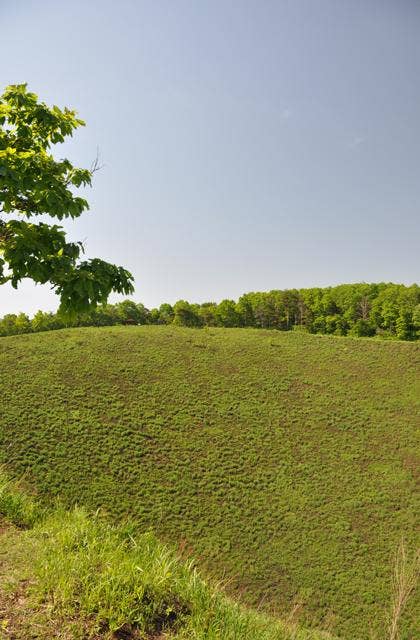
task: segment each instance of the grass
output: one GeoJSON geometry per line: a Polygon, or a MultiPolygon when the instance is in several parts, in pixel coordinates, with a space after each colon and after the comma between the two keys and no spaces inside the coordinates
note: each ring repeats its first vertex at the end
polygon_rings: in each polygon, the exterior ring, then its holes
{"type": "Polygon", "coordinates": [[[9,521],[19,527],[26,528],[31,528],[42,515],[43,511],[38,503],[29,495],[21,490],[21,484],[7,478],[3,470],[0,468],[0,514],[8,518],[9,521]]]}
{"type": "MultiPolygon", "coordinates": [[[[302,625],[325,629],[348,639],[383,638],[391,586],[390,559],[403,534],[410,549],[416,547],[415,525],[419,506],[415,486],[418,467],[419,345],[415,344],[236,329],[195,330],[169,327],[115,327],[100,329],[82,329],[1,339],[0,346],[0,443],[4,463],[14,474],[25,474],[45,502],[58,494],[68,507],[78,502],[91,511],[99,507],[117,523],[130,516],[139,532],[151,529],[186,557],[197,557],[201,572],[226,581],[229,592],[245,604],[285,617],[293,610],[302,625]]],[[[407,640],[417,636],[414,599],[410,600],[400,621],[400,637],[407,640]]]]}
{"type": "Polygon", "coordinates": [[[399,627],[401,618],[409,600],[417,586],[420,573],[420,551],[418,548],[411,559],[407,552],[404,540],[402,537],[396,553],[394,562],[393,585],[392,603],[389,621],[389,640],[397,640],[400,636],[400,629],[399,627]]]}
{"type": "Polygon", "coordinates": [[[8,610],[9,617],[2,616],[4,576],[0,570],[0,636],[19,638],[101,638],[167,638],[209,640],[320,640],[331,636],[313,631],[306,631],[244,608],[226,597],[222,591],[205,583],[191,562],[183,562],[149,532],[133,537],[128,526],[112,526],[97,514],[94,518],[78,507],[70,511],[59,508],[42,513],[36,503],[8,482],[2,475],[0,479],[0,489],[3,495],[13,496],[15,505],[20,501],[22,509],[15,510],[11,500],[0,502],[0,515],[13,523],[21,523],[25,508],[27,512],[26,521],[32,520],[32,528],[23,533],[13,529],[2,543],[12,557],[13,578],[7,586],[13,592],[22,581],[31,581],[30,598],[14,600],[14,611],[8,610]],[[54,635],[59,627],[61,635],[54,635]]]}

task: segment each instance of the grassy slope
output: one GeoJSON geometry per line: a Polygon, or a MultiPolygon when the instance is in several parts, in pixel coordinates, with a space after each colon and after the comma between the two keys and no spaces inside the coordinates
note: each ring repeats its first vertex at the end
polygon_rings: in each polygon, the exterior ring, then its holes
{"type": "Polygon", "coordinates": [[[77,508],[67,511],[60,507],[47,511],[39,509],[38,505],[5,477],[0,469],[0,638],[19,640],[60,638],[64,640],[165,640],[323,640],[333,640],[332,636],[314,631],[308,631],[244,608],[230,600],[218,589],[207,585],[191,563],[182,562],[150,532],[133,537],[132,526],[112,526],[98,514],[89,517],[83,509],[77,508]],[[29,526],[29,530],[23,531],[12,525],[29,526]]]}
{"type": "MultiPolygon", "coordinates": [[[[243,601],[285,614],[295,607],[305,624],[327,628],[348,638],[370,638],[370,629],[380,632],[390,593],[390,558],[402,533],[413,546],[416,508],[415,487],[419,344],[334,338],[250,330],[194,330],[156,327],[85,329],[1,339],[0,344],[0,443],[5,463],[17,473],[27,472],[43,495],[59,494],[68,502],[79,501],[90,507],[103,506],[113,517],[132,515],[141,528],[152,526],[166,539],[180,544],[186,553],[190,551],[215,575],[231,579],[230,590],[240,592],[243,601]]],[[[410,606],[403,626],[403,638],[413,638],[415,612],[410,606]]]]}

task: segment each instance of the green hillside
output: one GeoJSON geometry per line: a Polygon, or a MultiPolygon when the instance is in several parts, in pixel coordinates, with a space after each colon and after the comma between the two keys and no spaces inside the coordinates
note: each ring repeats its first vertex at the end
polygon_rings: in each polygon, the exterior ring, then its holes
{"type": "MultiPolygon", "coordinates": [[[[161,539],[177,544],[183,555],[193,554],[205,572],[228,581],[228,589],[244,602],[285,617],[292,611],[303,625],[326,629],[347,639],[382,638],[386,612],[389,607],[392,556],[403,534],[410,549],[415,547],[416,504],[415,479],[418,451],[420,346],[416,343],[386,342],[247,329],[192,329],[150,326],[76,329],[0,339],[0,442],[3,461],[14,474],[24,474],[44,498],[59,494],[67,504],[78,502],[90,508],[101,506],[116,520],[130,514],[141,531],[151,526],[161,539]]],[[[414,600],[403,618],[402,639],[416,638],[414,600]]]]}
{"type": "Polygon", "coordinates": [[[58,505],[42,506],[25,492],[21,484],[11,481],[0,468],[0,640],[141,640],[335,640],[331,634],[302,628],[292,619],[282,621],[245,607],[227,597],[219,585],[210,585],[205,582],[192,561],[184,562],[170,549],[161,543],[152,532],[137,533],[131,524],[112,525],[100,512],[90,516],[80,506],[68,511],[58,505]]]}

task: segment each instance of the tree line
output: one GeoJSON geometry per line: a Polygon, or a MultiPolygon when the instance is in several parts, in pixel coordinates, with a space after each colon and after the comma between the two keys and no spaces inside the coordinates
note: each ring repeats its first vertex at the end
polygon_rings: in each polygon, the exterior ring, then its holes
{"type": "Polygon", "coordinates": [[[59,313],[47,313],[39,310],[31,319],[24,313],[5,315],[0,321],[0,336],[4,336],[82,326],[107,326],[126,324],[176,325],[190,327],[252,327],[285,331],[298,330],[322,334],[383,337],[405,340],[415,340],[420,338],[420,287],[416,284],[409,286],[390,283],[379,283],[375,284],[359,283],[323,288],[288,289],[245,293],[237,301],[226,299],[219,302],[192,303],[181,299],[173,305],[164,302],[159,308],[147,309],[143,304],[128,300],[114,304],[104,304],[89,312],[77,316],[70,320],[59,313]]]}

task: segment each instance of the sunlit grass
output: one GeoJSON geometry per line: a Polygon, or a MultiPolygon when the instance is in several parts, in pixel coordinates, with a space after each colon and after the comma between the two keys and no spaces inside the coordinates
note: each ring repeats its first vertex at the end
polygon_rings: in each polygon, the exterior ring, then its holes
{"type": "MultiPolygon", "coordinates": [[[[193,562],[182,561],[150,532],[133,536],[129,526],[112,526],[101,515],[88,516],[84,509],[76,508],[70,511],[57,507],[42,515],[36,502],[22,493],[17,483],[11,483],[0,473],[0,496],[9,495],[8,501],[0,501],[0,516],[17,525],[32,522],[33,528],[24,532],[14,531],[7,543],[13,545],[14,578],[17,584],[22,577],[31,582],[32,601],[24,605],[33,610],[35,602],[42,603],[50,618],[56,616],[73,620],[74,638],[78,637],[76,630],[84,629],[84,638],[97,637],[97,632],[111,638],[113,632],[125,631],[124,637],[147,638],[158,637],[205,640],[318,640],[329,636],[320,632],[305,630],[244,608],[226,597],[220,587],[208,585],[199,574],[193,562]]],[[[39,615],[35,627],[48,629],[48,619],[39,615]]],[[[28,618],[27,632],[34,631],[28,618]]]]}
{"type": "MultiPolygon", "coordinates": [[[[368,638],[384,626],[391,582],[388,563],[402,534],[411,548],[415,546],[416,499],[415,478],[418,460],[419,345],[415,344],[236,329],[191,330],[172,327],[117,327],[102,329],[80,329],[2,339],[0,343],[0,443],[4,464],[18,476],[25,473],[44,501],[58,494],[67,506],[78,503],[93,511],[99,507],[115,522],[130,516],[139,533],[151,529],[163,540],[196,558],[202,572],[226,581],[228,591],[247,604],[286,617],[293,608],[301,624],[329,629],[346,637],[368,638]]],[[[409,604],[402,620],[402,638],[415,636],[415,610],[409,604]]]]}

